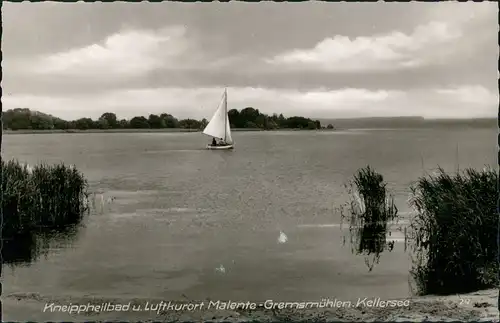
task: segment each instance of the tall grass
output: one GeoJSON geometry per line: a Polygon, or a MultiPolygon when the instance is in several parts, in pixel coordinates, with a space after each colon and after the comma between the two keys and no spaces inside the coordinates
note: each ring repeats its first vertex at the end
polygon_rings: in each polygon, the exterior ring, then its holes
{"type": "MultiPolygon", "coordinates": [[[[73,167],[62,164],[56,165],[41,164],[32,168],[28,165],[24,165],[15,160],[5,162],[1,159],[2,183],[2,195],[1,206],[3,215],[2,239],[6,252],[15,253],[16,246],[22,246],[24,242],[32,239],[33,234],[64,230],[73,225],[79,224],[83,216],[88,209],[88,185],[83,175],[73,167]]],[[[8,261],[8,256],[3,260],[8,261]]]]}
{"type": "Polygon", "coordinates": [[[498,188],[498,173],[490,169],[479,170],[467,169],[450,176],[440,167],[437,173],[421,177],[412,187],[410,203],[417,213],[411,221],[409,235],[413,245],[414,258],[411,273],[419,294],[448,294],[473,291],[498,285],[498,249],[497,240],[499,216],[497,212],[498,188]]]}
{"type": "Polygon", "coordinates": [[[389,222],[397,219],[398,211],[393,198],[389,193],[382,175],[376,172],[369,166],[365,168],[359,169],[355,175],[353,180],[346,185],[350,198],[346,208],[341,209],[342,220],[347,219],[349,226],[351,241],[351,245],[356,254],[372,255],[371,263],[366,257],[365,261],[371,271],[374,265],[379,262],[380,255],[384,250],[388,249],[392,250],[394,243],[387,241],[387,235],[389,227],[389,222]]]}

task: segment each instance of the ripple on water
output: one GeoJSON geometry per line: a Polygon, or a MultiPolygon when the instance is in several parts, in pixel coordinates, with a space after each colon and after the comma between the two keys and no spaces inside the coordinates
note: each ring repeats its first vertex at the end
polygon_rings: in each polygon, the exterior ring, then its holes
{"type": "MultiPolygon", "coordinates": [[[[393,222],[391,221],[387,224],[390,226],[390,230],[386,240],[388,241],[401,242],[405,242],[404,232],[404,228],[408,227],[410,221],[402,219],[397,222],[393,222]]],[[[331,223],[326,223],[324,224],[301,224],[297,225],[298,228],[307,229],[313,229],[334,228],[339,228],[344,227],[343,228],[348,230],[349,224],[331,223]]]]}
{"type": "Polygon", "coordinates": [[[109,214],[110,217],[115,218],[126,218],[145,217],[143,216],[150,217],[156,217],[160,216],[162,217],[168,215],[191,215],[195,217],[202,217],[206,216],[207,210],[202,209],[190,208],[175,207],[171,208],[164,208],[166,209],[158,208],[142,209],[138,209],[133,212],[114,212],[109,214]]]}
{"type": "Polygon", "coordinates": [[[114,196],[119,197],[117,196],[123,197],[127,197],[141,195],[141,196],[148,195],[156,194],[159,192],[156,190],[139,190],[135,191],[123,190],[111,190],[101,191],[100,189],[100,191],[96,193],[108,195],[110,196],[114,196]]]}
{"type": "Polygon", "coordinates": [[[320,135],[361,135],[368,134],[368,132],[366,131],[358,131],[347,130],[343,131],[332,131],[318,132],[315,134],[320,135]]]}
{"type": "Polygon", "coordinates": [[[121,190],[97,190],[91,195],[90,199],[95,198],[96,201],[102,200],[107,201],[111,201],[115,204],[122,204],[124,205],[136,203],[139,200],[143,201],[146,199],[157,199],[161,195],[181,194],[185,194],[189,191],[183,190],[164,190],[166,191],[152,190],[129,191],[121,190]]]}
{"type": "Polygon", "coordinates": [[[89,196],[89,201],[91,205],[100,210],[111,205],[124,206],[136,204],[139,200],[143,201],[154,200],[159,192],[154,190],[146,191],[106,191],[98,190],[89,196]]]}

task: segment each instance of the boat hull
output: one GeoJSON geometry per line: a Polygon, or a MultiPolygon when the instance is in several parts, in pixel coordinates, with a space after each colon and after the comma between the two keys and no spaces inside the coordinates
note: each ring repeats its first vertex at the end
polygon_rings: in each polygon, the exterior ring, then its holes
{"type": "Polygon", "coordinates": [[[218,146],[207,145],[206,148],[206,149],[211,150],[227,150],[234,149],[234,145],[230,145],[218,146]]]}

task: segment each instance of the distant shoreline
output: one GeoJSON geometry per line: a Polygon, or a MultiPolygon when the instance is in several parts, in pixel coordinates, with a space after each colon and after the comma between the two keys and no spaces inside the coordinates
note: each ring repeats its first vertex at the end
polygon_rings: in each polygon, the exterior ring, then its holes
{"type": "MultiPolygon", "coordinates": [[[[14,134],[52,134],[75,133],[79,134],[100,133],[190,133],[201,132],[201,130],[195,129],[173,128],[163,128],[161,129],[98,129],[80,130],[76,129],[64,130],[60,129],[46,130],[32,130],[28,129],[18,130],[4,130],[3,133],[7,135],[14,134]]],[[[230,131],[237,132],[245,132],[268,131],[333,131],[337,129],[287,129],[264,130],[257,128],[235,128],[230,131]]]]}

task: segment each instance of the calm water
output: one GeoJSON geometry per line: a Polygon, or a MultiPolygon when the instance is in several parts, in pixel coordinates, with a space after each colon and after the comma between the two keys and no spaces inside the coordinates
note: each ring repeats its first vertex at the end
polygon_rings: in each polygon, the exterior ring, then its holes
{"type": "Polygon", "coordinates": [[[398,243],[392,253],[383,254],[379,265],[369,273],[362,257],[352,256],[349,246],[343,247],[339,213],[335,210],[345,199],[344,184],[358,168],[370,164],[385,177],[395,191],[398,208],[405,214],[410,210],[406,204],[409,183],[421,175],[424,167],[429,170],[439,165],[452,172],[458,166],[479,168],[496,162],[496,129],[463,130],[381,130],[338,132],[239,132],[233,134],[237,145],[235,151],[207,151],[203,149],[209,139],[196,133],[10,135],[4,138],[4,156],[17,158],[32,164],[42,161],[72,163],[85,173],[91,184],[91,190],[97,193],[98,207],[71,241],[54,245],[47,255],[27,266],[3,267],[4,295],[18,296],[4,298],[3,315],[4,320],[61,320],[75,318],[63,313],[39,313],[48,300],[86,304],[89,299],[124,301],[131,299],[178,300],[182,299],[267,300],[318,300],[324,297],[336,297],[342,300],[374,296],[385,298],[408,296],[408,255],[404,252],[402,243],[398,243]],[[289,237],[286,243],[277,242],[281,230],[289,237]],[[225,272],[216,269],[223,265],[225,272]]]}

